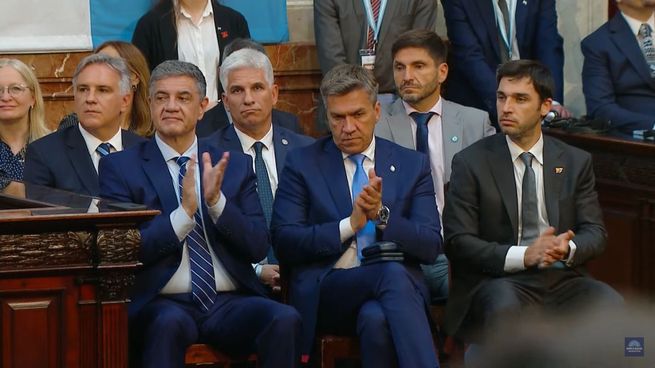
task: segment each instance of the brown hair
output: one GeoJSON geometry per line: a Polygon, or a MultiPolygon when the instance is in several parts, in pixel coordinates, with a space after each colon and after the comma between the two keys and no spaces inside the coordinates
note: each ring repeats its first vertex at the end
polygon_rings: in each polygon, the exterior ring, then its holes
{"type": "Polygon", "coordinates": [[[138,79],[138,83],[131,86],[134,95],[132,103],[128,129],[133,132],[145,138],[154,134],[154,128],[152,124],[150,113],[148,95],[148,85],[150,77],[150,73],[147,61],[139,49],[130,43],[119,41],[107,41],[96,48],[96,53],[107,47],[113,47],[126,62],[130,71],[135,74],[138,79]]]}

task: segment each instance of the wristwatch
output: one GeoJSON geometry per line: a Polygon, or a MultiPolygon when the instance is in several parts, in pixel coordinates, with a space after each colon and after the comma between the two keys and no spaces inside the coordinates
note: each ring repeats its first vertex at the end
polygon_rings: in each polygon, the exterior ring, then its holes
{"type": "Polygon", "coordinates": [[[383,205],[382,205],[378,211],[377,216],[375,222],[377,226],[386,226],[388,222],[390,215],[390,211],[388,207],[383,205]]]}

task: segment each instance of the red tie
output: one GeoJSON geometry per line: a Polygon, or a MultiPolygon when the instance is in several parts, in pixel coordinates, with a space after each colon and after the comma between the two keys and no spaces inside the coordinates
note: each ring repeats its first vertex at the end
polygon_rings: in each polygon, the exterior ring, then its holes
{"type": "MultiPolygon", "coordinates": [[[[373,12],[374,24],[378,24],[377,23],[379,17],[380,7],[380,0],[370,0],[372,11],[373,12]]],[[[369,49],[373,49],[374,45],[374,32],[373,28],[369,24],[367,36],[367,45],[369,49]]]]}

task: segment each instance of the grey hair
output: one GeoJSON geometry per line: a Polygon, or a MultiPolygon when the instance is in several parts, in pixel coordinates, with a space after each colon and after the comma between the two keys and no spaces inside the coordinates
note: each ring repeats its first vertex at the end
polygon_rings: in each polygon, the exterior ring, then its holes
{"type": "Polygon", "coordinates": [[[359,65],[342,64],[334,67],[325,75],[321,83],[320,90],[324,105],[327,106],[327,98],[330,96],[342,96],[355,90],[362,89],[368,94],[371,103],[377,102],[378,85],[372,72],[359,65]]]}
{"type": "Polygon", "coordinates": [[[222,62],[231,54],[236,51],[243,49],[252,49],[260,52],[266,54],[264,46],[257,42],[256,42],[249,38],[236,38],[227,45],[225,47],[222,54],[222,62]]]}
{"type": "Polygon", "coordinates": [[[263,70],[266,82],[270,85],[272,85],[274,81],[273,69],[270,61],[267,55],[259,51],[248,48],[243,48],[232,53],[225,58],[220,68],[220,80],[223,88],[228,88],[228,79],[229,73],[235,70],[243,68],[251,68],[263,70]]]}
{"type": "Polygon", "coordinates": [[[118,73],[120,78],[119,83],[120,94],[125,95],[129,93],[131,88],[130,78],[131,74],[126,62],[121,58],[116,58],[105,54],[97,53],[96,54],[92,54],[86,57],[79,62],[74,73],[72,82],[74,88],[76,88],[79,75],[87,66],[94,64],[100,64],[105,65],[118,73]]]}
{"type": "Polygon", "coordinates": [[[153,96],[155,83],[163,79],[171,77],[188,77],[192,79],[196,82],[197,90],[201,97],[202,100],[206,95],[207,84],[204,76],[200,69],[195,65],[188,62],[177,60],[167,60],[160,64],[152,71],[149,86],[150,96],[153,96]]]}

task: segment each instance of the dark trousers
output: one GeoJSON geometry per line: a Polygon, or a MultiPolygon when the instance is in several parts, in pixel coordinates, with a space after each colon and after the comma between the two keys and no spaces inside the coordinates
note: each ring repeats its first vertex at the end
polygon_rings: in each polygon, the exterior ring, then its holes
{"type": "Polygon", "coordinates": [[[212,308],[205,313],[191,299],[189,294],[156,297],[142,309],[130,329],[134,333],[131,340],[139,345],[140,359],[139,367],[184,367],[185,352],[188,346],[198,342],[207,343],[228,354],[237,356],[258,353],[258,367],[296,367],[299,362],[299,341],[301,322],[300,316],[294,308],[262,297],[241,295],[237,293],[219,293],[212,308]]]}
{"type": "Polygon", "coordinates": [[[540,270],[529,270],[504,277],[491,279],[483,282],[473,296],[468,317],[471,329],[480,331],[493,330],[496,323],[510,323],[517,320],[525,311],[537,309],[555,316],[560,316],[570,313],[578,312],[584,308],[610,306],[615,306],[623,303],[623,299],[616,291],[606,284],[581,274],[576,270],[568,268],[551,268],[540,270]]]}
{"type": "Polygon", "coordinates": [[[399,262],[383,262],[345,270],[337,269],[331,271],[322,281],[318,322],[319,331],[342,334],[356,334],[360,338],[362,367],[438,367],[437,357],[434,349],[430,327],[426,311],[426,301],[420,290],[422,279],[422,274],[419,268],[411,269],[399,262]]]}

